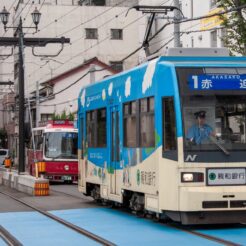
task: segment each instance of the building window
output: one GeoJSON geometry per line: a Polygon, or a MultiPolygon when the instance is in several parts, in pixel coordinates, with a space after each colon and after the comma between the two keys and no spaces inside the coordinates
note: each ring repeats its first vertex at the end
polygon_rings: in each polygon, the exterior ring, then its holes
{"type": "Polygon", "coordinates": [[[143,147],[141,148],[150,147],[155,147],[155,142],[154,109],[154,97],[145,98],[137,101],[134,101],[124,104],[124,147],[143,147]]]}
{"type": "Polygon", "coordinates": [[[86,33],[86,39],[98,39],[98,30],[95,28],[87,28],[85,29],[86,33]]]}
{"type": "Polygon", "coordinates": [[[217,30],[212,31],[210,32],[211,40],[211,47],[217,47],[217,30]]]}
{"type": "Polygon", "coordinates": [[[176,126],[175,115],[174,100],[172,97],[168,97],[163,99],[163,149],[164,153],[166,151],[176,150],[177,148],[176,126]]]}
{"type": "Polygon", "coordinates": [[[110,61],[110,64],[111,68],[118,72],[124,71],[123,70],[123,62],[121,61],[110,61]]]}
{"type": "Polygon", "coordinates": [[[154,128],[155,130],[154,121],[154,98],[152,97],[148,97],[150,98],[141,99],[140,102],[140,147],[154,147],[155,145],[155,135],[154,128]]]}
{"type": "Polygon", "coordinates": [[[41,122],[47,122],[48,120],[52,120],[53,114],[41,114],[41,122]]]}
{"type": "Polygon", "coordinates": [[[111,29],[111,39],[116,40],[122,40],[123,38],[123,30],[121,29],[111,29]]]}
{"type": "Polygon", "coordinates": [[[106,130],[106,109],[104,108],[102,109],[100,109],[87,112],[86,126],[88,147],[96,148],[105,147],[106,147],[107,143],[106,130]]]}
{"type": "Polygon", "coordinates": [[[124,147],[137,147],[137,142],[136,125],[136,101],[132,101],[134,102],[131,102],[124,104],[124,147]]]}
{"type": "Polygon", "coordinates": [[[106,0],[79,0],[78,3],[78,5],[83,6],[81,5],[92,6],[105,6],[106,4],[106,0]]]}

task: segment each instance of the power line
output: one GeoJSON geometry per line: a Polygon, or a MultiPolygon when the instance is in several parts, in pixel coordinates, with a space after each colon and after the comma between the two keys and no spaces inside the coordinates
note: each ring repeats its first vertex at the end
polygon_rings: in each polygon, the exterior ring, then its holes
{"type": "MultiPolygon", "coordinates": [[[[123,0],[125,1],[121,1],[121,2],[114,5],[110,8],[104,11],[98,15],[93,17],[86,21],[81,23],[78,25],[70,29],[65,32],[64,32],[58,36],[60,36],[61,36],[65,34],[70,32],[70,31],[74,30],[79,27],[85,24],[90,22],[91,21],[92,21],[101,16],[107,12],[111,10],[118,5],[119,5],[126,1],[130,1],[128,0],[123,0]]],[[[39,69],[32,72],[32,73],[28,75],[29,78],[32,74],[37,73],[35,72],[39,70],[39,69]]],[[[72,45],[76,42],[83,38],[84,36],[80,37],[82,38],[76,40],[76,41],[70,44],[72,45]]],[[[106,21],[104,24],[105,25],[109,23],[111,21],[106,21]]],[[[60,68],[62,66],[57,67],[57,68],[52,71],[54,71],[60,68]]],[[[119,16],[112,18],[112,20],[118,17],[119,16]]],[[[119,15],[123,14],[121,13],[119,14],[117,15],[119,15]]],[[[41,67],[39,68],[41,68],[45,67],[43,66],[41,67]]],[[[76,56],[78,55],[74,56],[74,57],[78,57],[76,56]]],[[[101,25],[102,27],[103,25],[103,24],[101,25]]],[[[57,38],[58,35],[56,35],[57,38]]],[[[79,7],[81,7],[80,5],[79,7]]],[[[125,11],[127,11],[126,9],[125,11]]],[[[66,60],[65,62],[67,62],[66,60]]],[[[47,65],[46,63],[45,65],[47,65]]],[[[69,60],[70,62],[70,59],[69,60]]]]}
{"type": "Polygon", "coordinates": [[[82,6],[79,5],[77,6],[71,10],[69,11],[65,14],[61,16],[53,21],[49,23],[41,29],[36,32],[40,32],[39,33],[41,32],[54,23],[55,23],[59,22],[57,21],[60,20],[70,14],[75,10],[80,7],[82,6]]]}
{"type": "MultiPolygon", "coordinates": [[[[184,19],[179,21],[174,21],[166,23],[148,40],[150,41],[152,40],[169,25],[174,24],[187,22],[204,19],[210,18],[216,16],[225,15],[223,14],[229,13],[240,10],[241,9],[246,8],[246,4],[245,4],[238,7],[223,11],[219,13],[211,14],[198,17],[188,19],[184,19]]],[[[124,61],[130,57],[138,51],[143,48],[143,45],[142,45],[136,49],[127,56],[120,61],[124,61]]]]}
{"type": "MultiPolygon", "coordinates": [[[[64,62],[65,63],[59,66],[52,70],[54,71],[62,67],[63,66],[68,62],[69,62],[75,58],[83,54],[89,50],[99,45],[110,38],[110,35],[106,36],[106,37],[95,44],[79,53],[74,56],[73,56],[64,62]]],[[[135,23],[136,22],[140,19],[146,16],[146,15],[146,14],[139,17],[122,28],[122,30],[126,29],[127,27],[135,23]]],[[[27,76],[29,77],[37,71],[36,69],[34,72],[27,76]]],[[[165,1],[160,5],[163,5],[169,1],[165,1]]],[[[81,39],[83,38],[83,37],[75,41],[76,42],[81,39]]],[[[45,76],[47,75],[49,74],[45,74],[45,76]]],[[[103,25],[104,24],[100,25],[103,26],[103,25]]],[[[75,42],[71,43],[74,44],[74,43],[75,42]]],[[[125,12],[127,11],[126,9],[125,12]]]]}

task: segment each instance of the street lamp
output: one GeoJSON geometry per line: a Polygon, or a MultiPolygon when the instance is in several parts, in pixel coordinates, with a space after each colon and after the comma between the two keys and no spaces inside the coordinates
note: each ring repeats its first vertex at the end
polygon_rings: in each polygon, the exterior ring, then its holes
{"type": "Polygon", "coordinates": [[[7,28],[6,29],[6,25],[7,25],[10,13],[7,11],[5,7],[4,7],[2,11],[1,13],[0,11],[0,18],[4,26],[5,32],[7,28]]]}
{"type": "MultiPolygon", "coordinates": [[[[37,32],[37,28],[40,21],[41,15],[42,14],[38,11],[37,6],[34,11],[31,13],[33,22],[35,25],[35,27],[22,27],[22,21],[20,17],[20,22],[18,26],[18,29],[23,28],[35,28],[37,32]],[[21,23],[21,27],[20,25],[21,23]]],[[[2,11],[1,13],[0,11],[0,18],[2,23],[3,23],[5,31],[9,28],[17,28],[15,27],[7,27],[7,25],[9,18],[10,13],[7,11],[5,7],[4,7],[2,11]]]]}
{"type": "Polygon", "coordinates": [[[0,18],[4,26],[5,32],[8,28],[12,28],[16,29],[14,36],[18,36],[19,59],[19,70],[18,87],[19,91],[18,95],[19,113],[19,153],[18,157],[19,161],[18,172],[19,174],[25,172],[25,125],[24,123],[25,119],[24,115],[25,109],[25,99],[24,78],[24,72],[23,57],[24,41],[23,28],[35,28],[36,30],[40,20],[41,14],[36,8],[32,14],[32,18],[35,25],[35,27],[23,27],[22,24],[22,18],[20,17],[19,23],[17,27],[7,27],[9,13],[4,6],[2,12],[0,12],[0,18]]]}
{"type": "Polygon", "coordinates": [[[37,32],[38,25],[41,17],[41,13],[37,10],[37,6],[34,11],[31,13],[33,21],[34,25],[35,23],[36,30],[37,32]]]}

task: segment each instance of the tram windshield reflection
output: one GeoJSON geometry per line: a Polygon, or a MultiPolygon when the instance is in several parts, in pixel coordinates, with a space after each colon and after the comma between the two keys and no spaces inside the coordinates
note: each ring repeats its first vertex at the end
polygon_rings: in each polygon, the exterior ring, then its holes
{"type": "Polygon", "coordinates": [[[188,68],[181,67],[176,69],[177,73],[182,101],[183,118],[184,140],[184,148],[188,151],[221,151],[227,154],[231,151],[238,150],[246,150],[246,67],[192,67],[188,68]]]}
{"type": "Polygon", "coordinates": [[[77,143],[78,137],[77,133],[69,132],[51,132],[45,134],[45,155],[47,158],[58,159],[76,159],[77,157],[77,143]]]}
{"type": "Polygon", "coordinates": [[[185,98],[183,107],[184,117],[185,143],[185,148],[188,150],[218,150],[218,143],[228,150],[246,150],[246,96],[214,96],[193,96],[185,98]],[[199,124],[198,120],[195,116],[196,112],[205,112],[205,121],[204,125],[211,127],[212,131],[203,133],[205,127],[199,124]],[[204,141],[194,141],[194,139],[190,139],[189,132],[193,128],[197,127],[196,138],[201,138],[202,133],[204,136],[204,141]]]}

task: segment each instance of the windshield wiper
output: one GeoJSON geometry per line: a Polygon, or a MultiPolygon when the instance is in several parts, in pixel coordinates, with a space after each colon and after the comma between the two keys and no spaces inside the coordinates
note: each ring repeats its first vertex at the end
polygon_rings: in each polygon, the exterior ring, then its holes
{"type": "Polygon", "coordinates": [[[213,136],[209,136],[209,139],[218,147],[222,150],[224,154],[229,156],[230,154],[230,152],[229,151],[224,148],[226,147],[224,147],[219,143],[218,142],[213,136]]]}

